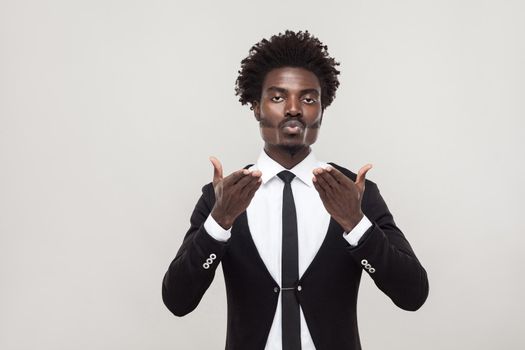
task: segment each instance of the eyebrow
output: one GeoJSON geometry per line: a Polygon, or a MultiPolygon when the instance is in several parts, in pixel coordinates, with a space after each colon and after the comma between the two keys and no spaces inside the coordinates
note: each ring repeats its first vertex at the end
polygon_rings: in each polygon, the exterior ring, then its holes
{"type": "MultiPolygon", "coordinates": [[[[314,93],[318,95],[319,95],[319,91],[317,89],[313,88],[307,88],[309,89],[304,89],[300,91],[301,95],[302,95],[310,93],[314,93]]],[[[272,86],[268,88],[265,90],[270,91],[276,91],[281,93],[285,93],[289,92],[285,89],[280,87],[272,86]]]]}

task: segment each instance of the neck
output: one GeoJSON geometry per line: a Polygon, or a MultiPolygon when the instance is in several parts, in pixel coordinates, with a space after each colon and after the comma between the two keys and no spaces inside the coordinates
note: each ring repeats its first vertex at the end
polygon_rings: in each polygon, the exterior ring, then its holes
{"type": "Polygon", "coordinates": [[[290,169],[299,163],[308,156],[311,150],[310,146],[304,145],[295,145],[291,146],[279,145],[275,145],[265,144],[264,149],[267,155],[285,168],[290,169]]]}

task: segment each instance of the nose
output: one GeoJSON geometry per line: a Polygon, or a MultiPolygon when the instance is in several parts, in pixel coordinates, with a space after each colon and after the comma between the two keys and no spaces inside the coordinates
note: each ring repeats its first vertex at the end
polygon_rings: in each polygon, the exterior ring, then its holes
{"type": "Polygon", "coordinates": [[[301,116],[302,114],[300,101],[293,97],[291,97],[287,99],[285,114],[285,115],[289,117],[294,117],[301,116]]]}

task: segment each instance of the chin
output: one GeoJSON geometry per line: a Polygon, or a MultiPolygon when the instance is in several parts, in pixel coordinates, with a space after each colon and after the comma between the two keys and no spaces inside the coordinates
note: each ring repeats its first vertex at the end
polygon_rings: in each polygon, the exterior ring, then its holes
{"type": "Polygon", "coordinates": [[[306,144],[280,144],[279,147],[292,155],[296,154],[297,153],[301,150],[309,146],[305,145],[306,144]]]}

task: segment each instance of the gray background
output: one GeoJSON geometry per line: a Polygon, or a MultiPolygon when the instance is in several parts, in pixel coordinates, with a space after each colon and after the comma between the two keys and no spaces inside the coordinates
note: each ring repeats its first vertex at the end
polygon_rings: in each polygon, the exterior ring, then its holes
{"type": "Polygon", "coordinates": [[[197,310],[183,318],[173,317],[161,302],[161,280],[189,225],[189,217],[205,183],[212,180],[211,154],[224,164],[225,175],[255,161],[262,146],[257,124],[248,107],[241,107],[232,91],[238,68],[252,44],[279,31],[308,29],[328,45],[330,54],[341,62],[341,86],[334,104],[326,110],[321,134],[313,149],[319,159],[337,163],[355,171],[368,161],[375,165],[367,176],[378,184],[397,221],[430,275],[430,295],[424,307],[414,313],[398,309],[364,273],[357,307],[363,349],[523,349],[524,275],[523,240],[524,156],[525,7],[523,1],[268,1],[260,3],[207,1],[0,1],[0,349],[224,349],[226,310],[224,283],[220,269],[197,310]]]}

